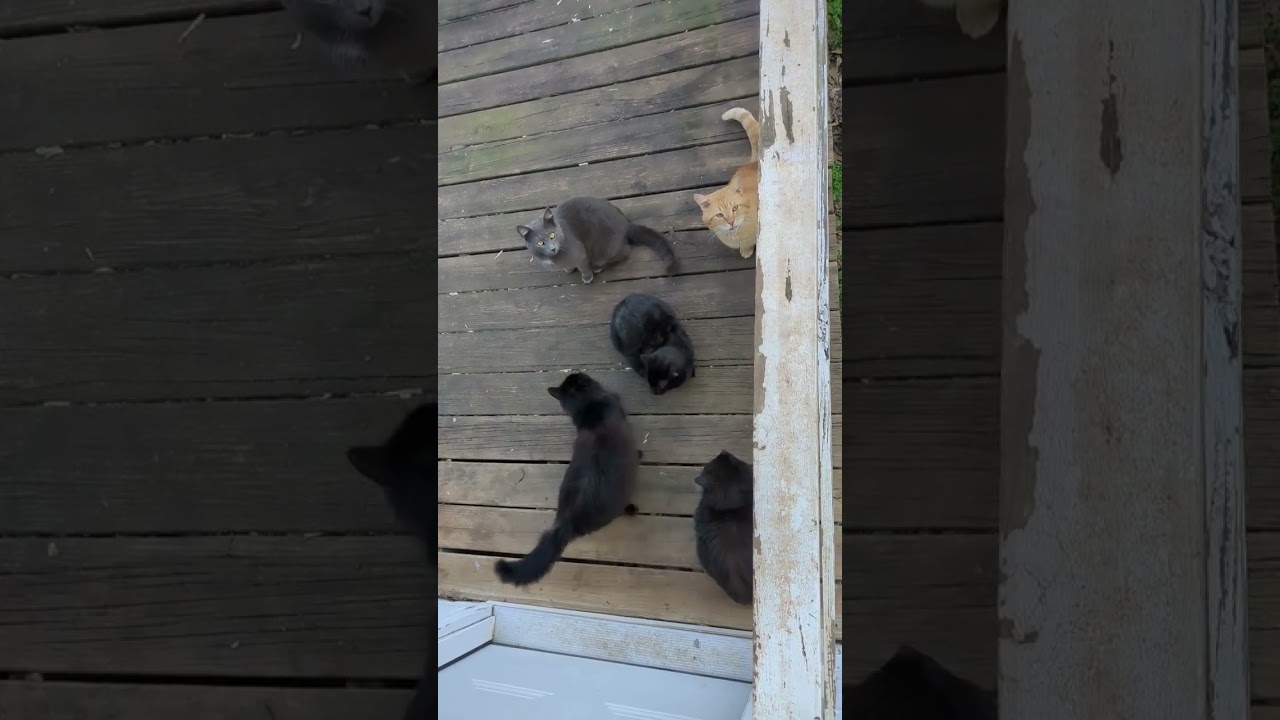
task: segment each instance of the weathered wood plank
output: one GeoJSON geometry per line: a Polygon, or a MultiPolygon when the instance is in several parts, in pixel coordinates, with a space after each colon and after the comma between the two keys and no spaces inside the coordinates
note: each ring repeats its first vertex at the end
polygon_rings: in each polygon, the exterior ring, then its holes
{"type": "Polygon", "coordinates": [[[0,681],[0,717],[33,720],[129,720],[145,717],[165,717],[192,720],[348,720],[357,717],[373,720],[397,718],[403,713],[412,695],[412,691],[384,689],[325,689],[154,685],[52,682],[20,682],[0,681]]]}
{"type": "Polygon", "coordinates": [[[755,16],[759,13],[760,0],[726,0],[713,4],[678,2],[653,2],[634,7],[626,7],[606,15],[584,16],[578,21],[523,33],[517,36],[439,53],[439,81],[441,85],[494,75],[504,72],[545,65],[590,54],[596,54],[648,41],[658,40],[682,33],[755,16]]]}
{"type": "Polygon", "coordinates": [[[170,20],[184,18],[190,21],[200,14],[212,15],[279,10],[278,0],[80,0],[51,3],[44,0],[9,0],[0,7],[0,37],[43,32],[58,33],[69,27],[102,26],[170,20]]]}
{"type": "Polygon", "coordinates": [[[752,717],[758,720],[777,718],[836,718],[835,628],[839,531],[834,523],[832,482],[833,444],[844,444],[832,418],[829,289],[835,283],[828,260],[828,207],[831,178],[828,162],[827,5],[813,0],[762,0],[760,8],[760,126],[758,214],[760,241],[756,250],[753,463],[757,478],[788,478],[787,482],[759,482],[754,485],[753,521],[753,587],[754,632],[752,717]]]}
{"type": "MultiPolygon", "coordinates": [[[[737,167],[749,159],[750,147],[746,142],[730,141],[716,144],[674,150],[641,157],[601,162],[580,167],[562,168],[527,175],[500,178],[443,187],[438,190],[438,219],[443,220],[540,209],[556,204],[589,188],[592,195],[610,199],[627,196],[666,192],[684,188],[724,185],[737,167]]],[[[689,193],[688,204],[696,209],[689,193]]]]}
{"type": "Polygon", "coordinates": [[[439,296],[438,326],[441,333],[541,328],[571,325],[608,324],[614,305],[629,294],[641,291],[659,296],[671,304],[682,320],[712,317],[751,316],[754,312],[754,271],[745,270],[686,276],[675,276],[606,282],[608,269],[592,284],[573,283],[567,274],[562,273],[572,284],[556,287],[534,288],[510,291],[439,296]]]}
{"type": "Polygon", "coordinates": [[[659,153],[681,148],[738,141],[744,148],[744,162],[750,154],[749,142],[739,122],[720,119],[729,108],[742,107],[758,116],[759,100],[755,96],[737,98],[718,103],[628,119],[450,150],[441,151],[439,159],[439,185],[452,185],[494,178],[514,176],[559,168],[568,168],[659,153]]]}
{"type": "MultiPolygon", "coordinates": [[[[586,337],[607,337],[607,320],[593,327],[572,326],[492,331],[481,333],[447,333],[439,336],[439,371],[444,374],[455,373],[558,371],[573,367],[587,371],[615,367],[618,360],[616,352],[609,343],[583,342],[586,337]],[[510,352],[517,347],[521,349],[520,353],[510,352]]],[[[738,318],[686,319],[682,322],[694,343],[699,362],[710,365],[752,365],[754,351],[752,346],[753,316],[743,316],[738,318]]],[[[839,323],[832,321],[832,360],[838,362],[841,356],[839,345],[841,338],[839,323]]]]}
{"type": "MultiPolygon", "coordinates": [[[[619,518],[603,529],[585,537],[575,539],[566,549],[562,557],[573,560],[688,570],[704,572],[697,556],[693,518],[641,514],[631,517],[619,518]]],[[[530,551],[555,520],[555,511],[547,509],[511,508],[439,504],[438,509],[438,545],[444,551],[521,556],[530,551]]],[[[835,569],[838,577],[842,550],[837,547],[835,569]]],[[[691,485],[697,469],[686,469],[687,482],[691,485]]],[[[653,513],[651,509],[640,507],[640,513],[653,513]]]]}
{"type": "Polygon", "coordinates": [[[284,677],[417,678],[426,652],[429,583],[420,549],[410,537],[277,537],[231,536],[194,538],[0,539],[0,571],[12,580],[0,586],[0,611],[7,620],[0,630],[6,665],[36,672],[284,677]]]}
{"type": "Polygon", "coordinates": [[[122,28],[104,32],[70,33],[12,40],[0,45],[0,149],[137,141],[155,138],[183,138],[292,129],[321,129],[419,121],[434,117],[429,89],[410,86],[397,76],[372,69],[357,75],[342,75],[311,43],[292,50],[298,31],[282,13],[207,19],[180,44],[179,40],[191,21],[122,28]]]}
{"type": "Polygon", "coordinates": [[[349,445],[382,441],[418,399],[366,398],[341,400],[176,404],[135,404],[89,407],[38,407],[0,411],[0,534],[220,533],[225,532],[342,532],[387,531],[395,526],[382,493],[351,469],[342,451],[349,445]]]}
{"type": "Polygon", "coordinates": [[[429,126],[320,134],[83,150],[47,157],[30,154],[0,156],[0,177],[22,180],[0,184],[0,274],[126,268],[136,265],[260,260],[305,255],[399,251],[432,246],[423,224],[420,196],[404,188],[417,186],[432,173],[434,139],[429,126]]]}
{"type": "MultiPolygon", "coordinates": [[[[550,415],[533,416],[440,416],[438,441],[440,460],[540,462],[568,462],[572,451],[573,428],[566,417],[550,415]]],[[[743,458],[752,457],[751,417],[739,415],[709,415],[631,415],[631,423],[640,439],[645,463],[703,465],[723,449],[743,458]]],[[[842,467],[840,444],[841,420],[838,415],[832,420],[833,462],[835,467],[842,467]]]]}
{"type": "MultiPolygon", "coordinates": [[[[904,2],[900,0],[866,0],[847,7],[844,22],[844,85],[999,71],[1005,67],[1004,41],[1007,31],[1004,20],[988,34],[974,41],[960,33],[953,8],[934,10],[919,2],[904,2]]],[[[1240,47],[1255,48],[1262,45],[1265,18],[1262,0],[1239,0],[1240,47]]]]}
{"type": "Polygon", "coordinates": [[[1088,10],[1010,5],[1005,267],[1003,320],[998,684],[1001,715],[1012,720],[1245,718],[1249,707],[1240,327],[1242,311],[1241,156],[1238,85],[1236,0],[1189,0],[1162,7],[1164,23],[1150,25],[1154,3],[1089,3],[1088,10]],[[1129,41],[1127,53],[1113,53],[1117,38],[1129,41]],[[1109,651],[1096,652],[1102,633],[1109,651]]]}
{"type": "Polygon", "coordinates": [[[591,89],[518,103],[440,119],[438,128],[439,146],[442,150],[588,126],[600,123],[615,122],[710,103],[750,96],[758,92],[758,56],[753,55],[591,89]]]}
{"type": "MultiPolygon", "coordinates": [[[[558,490],[567,465],[562,463],[520,463],[440,462],[438,466],[438,499],[442,504],[544,509],[553,509],[557,506],[558,490]]],[[[693,483],[699,471],[698,467],[642,465],[633,502],[645,513],[678,516],[691,516],[701,497],[702,490],[693,483]]],[[[832,473],[836,521],[843,517],[840,510],[842,495],[841,471],[837,469],[832,473]]]]}
{"type": "MultiPolygon", "coordinates": [[[[846,165],[844,177],[845,199],[842,219],[844,228],[996,219],[1002,216],[1005,75],[993,74],[846,89],[843,101],[850,106],[873,110],[850,114],[844,129],[843,155],[859,159],[846,165]]],[[[1270,150],[1265,93],[1265,67],[1260,49],[1240,53],[1241,192],[1244,202],[1263,202],[1270,198],[1269,165],[1270,150]]]]}
{"type": "Polygon", "coordinates": [[[735,603],[703,572],[589,564],[561,561],[539,583],[522,588],[501,584],[493,570],[494,556],[440,552],[438,556],[440,597],[507,601],[668,621],[744,629],[752,628],[751,607],[735,603]]]}
{"type": "Polygon", "coordinates": [[[758,50],[758,24],[755,16],[605,51],[557,61],[547,64],[438,86],[438,117],[446,117],[618,83],[727,60],[756,55],[758,50]]]}
{"type": "MultiPolygon", "coordinates": [[[[660,396],[652,394],[644,380],[637,373],[624,368],[625,362],[620,356],[614,368],[591,371],[592,376],[622,396],[627,412],[635,414],[695,414],[709,412],[720,414],[751,414],[754,380],[752,365],[721,367],[698,365],[696,375],[678,389],[660,396]]],[[[546,388],[561,381],[563,376],[557,373],[501,373],[497,374],[449,374],[440,376],[438,386],[439,410],[442,415],[526,415],[558,413],[559,404],[547,393],[546,388]]],[[[833,413],[841,413],[840,366],[834,362],[831,366],[833,384],[831,405],[833,413]]],[[[607,335],[600,334],[601,342],[607,342],[607,335]]]]}
{"type": "MultiPolygon", "coordinates": [[[[589,5],[579,0],[568,2],[552,0],[535,0],[448,22],[442,21],[438,28],[438,53],[522,35],[590,18],[608,15],[646,3],[651,0],[593,0],[589,5]]],[[[438,16],[444,10],[438,6],[438,16]]]]}
{"type": "MultiPolygon", "coordinates": [[[[501,250],[520,250],[525,246],[513,230],[516,226],[528,221],[530,214],[526,209],[521,211],[454,219],[439,219],[437,228],[439,256],[443,257],[462,254],[497,252],[501,250]]],[[[705,230],[699,209],[692,199],[692,194],[712,192],[719,186],[709,185],[700,187],[621,198],[609,198],[633,221],[656,228],[671,228],[678,231],[705,230]]],[[[566,183],[566,193],[573,193],[576,185],[566,183]]],[[[558,203],[573,195],[565,194],[552,202],[558,203]]]]}
{"type": "MultiPolygon", "coordinates": [[[[506,230],[522,247],[497,254],[472,255],[442,258],[438,260],[439,293],[526,289],[580,283],[580,276],[548,268],[537,262],[530,262],[531,255],[525,250],[519,237],[512,226],[506,230]]],[[[754,258],[743,259],[739,252],[726,247],[705,230],[675,233],[671,240],[680,263],[676,271],[680,274],[702,274],[754,268],[754,258]]],[[[657,258],[648,248],[633,249],[625,262],[611,267],[600,274],[600,283],[667,276],[666,262],[657,258]]]]}
{"type": "MultiPolygon", "coordinates": [[[[861,231],[845,233],[845,309],[850,332],[859,339],[853,356],[846,358],[845,371],[849,376],[914,377],[938,375],[995,374],[998,370],[1001,252],[1004,228],[999,222],[861,231]]],[[[1243,209],[1244,301],[1243,345],[1248,366],[1280,366],[1280,308],[1277,304],[1276,244],[1270,203],[1248,205],[1243,209]]]]}
{"type": "Polygon", "coordinates": [[[306,263],[284,266],[223,267],[128,273],[38,277],[0,283],[0,333],[7,349],[0,357],[0,403],[176,399],[390,391],[429,387],[436,358],[436,336],[422,325],[435,311],[435,297],[424,290],[422,277],[434,271],[432,257],[417,254],[398,257],[306,263]]]}
{"type": "MultiPolygon", "coordinates": [[[[471,17],[530,3],[532,0],[437,0],[437,18],[440,25],[465,19],[471,17]]],[[[448,32],[447,28],[441,27],[440,32],[448,32]]]]}

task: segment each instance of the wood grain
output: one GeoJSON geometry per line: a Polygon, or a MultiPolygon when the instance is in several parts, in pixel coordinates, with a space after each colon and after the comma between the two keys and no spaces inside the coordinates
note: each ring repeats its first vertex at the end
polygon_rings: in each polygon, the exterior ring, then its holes
{"type": "MultiPolygon", "coordinates": [[[[585,341],[592,337],[607,337],[607,321],[593,326],[575,326],[491,331],[484,333],[447,333],[439,336],[439,369],[442,374],[461,373],[560,371],[571,367],[590,371],[614,367],[620,358],[609,343],[585,341]],[[519,354],[508,351],[513,347],[522,348],[519,354]]],[[[694,344],[699,361],[709,365],[750,365],[752,361],[752,316],[743,316],[738,318],[688,319],[681,321],[694,344]]],[[[832,360],[838,362],[841,356],[839,345],[841,338],[838,321],[832,324],[832,360]]]]}
{"type": "Polygon", "coordinates": [[[421,121],[433,117],[430,88],[411,87],[399,77],[372,70],[344,77],[313,42],[292,50],[298,31],[282,13],[208,19],[179,44],[191,21],[135,26],[102,32],[70,33],[6,41],[0,51],[0,150],[225,135],[299,129],[320,129],[421,121]]]}
{"type": "Polygon", "coordinates": [[[395,526],[382,492],[350,468],[343,453],[349,445],[382,442],[418,400],[392,397],[318,401],[276,401],[182,404],[137,404],[88,407],[46,407],[0,410],[0,486],[6,501],[0,504],[0,534],[142,534],[253,532],[386,532],[395,526]]]}
{"type": "Polygon", "coordinates": [[[426,651],[430,595],[425,560],[410,537],[327,538],[229,536],[196,538],[0,539],[0,571],[12,580],[0,586],[0,611],[8,621],[0,627],[6,665],[36,672],[228,676],[366,678],[418,678],[426,651]]]}
{"type": "MultiPolygon", "coordinates": [[[[652,394],[643,378],[620,362],[612,368],[594,371],[590,374],[611,390],[619,393],[628,412],[634,414],[697,414],[703,412],[726,414],[751,414],[754,380],[752,365],[722,367],[698,365],[696,375],[679,388],[660,396],[652,394]]],[[[564,378],[558,373],[447,374],[440,376],[438,386],[439,410],[442,415],[528,415],[557,413],[559,406],[546,390],[564,378]]],[[[833,379],[831,407],[833,413],[841,413],[840,365],[832,363],[831,368],[833,379]]],[[[607,335],[601,333],[601,342],[607,342],[607,335]]]]}
{"type": "MultiPolygon", "coordinates": [[[[645,514],[619,518],[600,531],[573,541],[562,554],[565,559],[704,572],[697,556],[693,521],[691,517],[676,517],[645,514]]],[[[523,556],[536,545],[542,533],[553,525],[555,510],[466,506],[442,504],[438,506],[438,546],[445,551],[523,556]]],[[[835,572],[839,575],[841,549],[836,549],[835,572]]]]}
{"type": "Polygon", "coordinates": [[[240,397],[386,391],[430,387],[436,355],[435,336],[422,325],[435,311],[434,297],[423,289],[423,276],[433,272],[431,256],[407,255],[398,257],[241,268],[225,267],[148,272],[41,277],[0,283],[0,331],[7,349],[0,357],[0,403],[240,397]]]}
{"type": "Polygon", "coordinates": [[[443,150],[595,125],[599,123],[614,122],[753,95],[758,89],[759,56],[753,55],[586,90],[537,99],[440,119],[438,129],[439,147],[443,150]]]}
{"type": "Polygon", "coordinates": [[[628,46],[492,75],[438,86],[438,117],[446,117],[588,89],[758,54],[758,24],[756,16],[741,19],[628,46]]]}
{"type": "MultiPolygon", "coordinates": [[[[438,23],[443,26],[447,23],[458,21],[474,16],[485,14],[525,4],[530,4],[532,0],[443,0],[437,2],[437,13],[438,23]]],[[[448,33],[449,28],[441,27],[439,32],[448,33]]]]}
{"type": "Polygon", "coordinates": [[[420,185],[431,175],[435,143],[429,125],[370,131],[350,131],[298,137],[285,136],[74,151],[48,157],[29,154],[0,156],[0,178],[21,178],[22,182],[0,182],[0,237],[0,274],[125,269],[135,265],[250,261],[309,255],[399,251],[431,247],[429,221],[422,216],[421,199],[403,188],[420,185]]]}
{"type": "MultiPolygon", "coordinates": [[[[1005,67],[1005,41],[1007,26],[1003,19],[990,33],[974,41],[961,33],[953,9],[932,9],[919,2],[903,2],[899,0],[866,0],[849,7],[844,19],[844,85],[853,85],[997,71],[1005,67]]],[[[1256,48],[1262,45],[1265,20],[1262,0],[1239,0],[1240,48],[1256,48]]]]}
{"type": "Polygon", "coordinates": [[[750,156],[750,144],[740,123],[720,119],[726,109],[744,107],[754,115],[759,115],[759,99],[753,96],[736,98],[718,103],[628,119],[450,150],[441,151],[439,159],[439,185],[450,185],[561,168],[579,167],[586,163],[596,163],[648,155],[680,148],[737,141],[742,145],[746,156],[750,156]]]}
{"type": "Polygon", "coordinates": [[[1010,5],[1006,220],[1002,361],[998,687],[1001,714],[1011,720],[1198,719],[1245,717],[1249,707],[1240,327],[1242,309],[1241,192],[1249,193],[1238,113],[1236,7],[1234,0],[1195,0],[1169,7],[1165,22],[1153,27],[1139,6],[1092,3],[1088,13],[1010,5]],[[1132,38],[1132,52],[1110,54],[1108,38],[1132,38]],[[1107,652],[1097,653],[1099,636],[1106,635],[1107,652]]]}
{"type": "Polygon", "coordinates": [[[731,141],[663,152],[641,157],[601,162],[580,167],[562,168],[520,176],[506,177],[443,187],[438,190],[438,219],[445,220],[519,211],[536,211],[559,203],[589,187],[594,196],[608,199],[673,191],[679,189],[722,185],[728,181],[735,169],[750,158],[750,146],[739,137],[731,141]]]}
{"type": "MultiPolygon", "coordinates": [[[[574,428],[564,416],[541,415],[537,416],[440,416],[438,430],[439,456],[441,460],[525,462],[569,462],[574,428]]],[[[633,429],[642,440],[640,447],[646,464],[673,464],[702,465],[724,449],[742,458],[752,457],[751,420],[750,416],[705,414],[658,416],[632,415],[630,419],[633,429]]],[[[842,466],[839,440],[833,444],[833,462],[836,467],[842,466]]],[[[841,419],[836,416],[833,420],[833,438],[840,438],[841,419]]]]}
{"type": "MultiPolygon", "coordinates": [[[[845,232],[844,309],[851,336],[860,338],[844,364],[849,376],[902,377],[998,373],[1001,256],[1004,228],[999,222],[845,232]]],[[[1243,344],[1245,363],[1251,367],[1280,366],[1280,308],[1277,304],[1275,227],[1268,202],[1243,207],[1244,304],[1243,344]]]]}
{"type": "Polygon", "coordinates": [[[133,720],[144,717],[180,717],[186,720],[348,720],[358,717],[374,720],[391,720],[401,717],[413,691],[385,689],[314,689],[298,688],[191,686],[55,682],[24,682],[2,681],[0,685],[0,717],[35,720],[133,720]]]}
{"type": "MultiPolygon", "coordinates": [[[[568,22],[539,30],[531,29],[516,36],[497,41],[481,43],[439,53],[439,83],[443,85],[556,62],[663,38],[698,29],[756,16],[759,11],[759,0],[726,0],[715,4],[652,2],[635,7],[623,7],[607,15],[585,13],[577,22],[568,22]]],[[[442,34],[450,34],[451,27],[442,34]]]]}
{"type": "MultiPolygon", "coordinates": [[[[521,250],[525,246],[514,231],[515,227],[528,221],[531,213],[527,210],[464,218],[438,220],[437,230],[440,257],[467,254],[497,252],[501,250],[521,250]]],[[[633,221],[650,227],[683,231],[705,231],[699,208],[692,200],[692,194],[715,191],[716,185],[688,189],[609,199],[633,221]]],[[[566,195],[553,202],[558,203],[571,196],[566,195]]]]}
{"type": "MultiPolygon", "coordinates": [[[[514,230],[514,225],[507,230],[522,246],[509,252],[441,258],[438,263],[439,293],[524,289],[580,283],[580,274],[569,274],[529,261],[531,256],[514,230]]],[[[726,247],[705,230],[675,233],[670,240],[678,259],[677,274],[700,274],[753,268],[755,260],[742,258],[739,252],[726,247]]],[[[667,264],[646,248],[633,249],[625,261],[599,274],[601,283],[667,276],[667,264]]]]}
{"type": "Polygon", "coordinates": [[[59,33],[69,27],[108,26],[185,18],[189,21],[202,13],[209,15],[269,11],[279,10],[279,3],[275,0],[78,0],[74,2],[50,3],[43,0],[9,0],[0,7],[0,37],[40,33],[59,33]]]}
{"type": "MultiPolygon", "coordinates": [[[[845,91],[844,102],[850,106],[875,110],[850,114],[845,128],[844,157],[858,158],[844,172],[843,227],[851,228],[996,219],[1002,216],[1005,75],[991,74],[852,88],[845,91]]],[[[1241,100],[1240,107],[1241,198],[1246,202],[1266,202],[1270,191],[1269,168],[1270,147],[1265,96],[1265,67],[1260,49],[1240,53],[1241,100]]]]}
{"type": "MultiPolygon", "coordinates": [[[[537,509],[555,509],[559,490],[567,465],[563,463],[511,463],[438,462],[438,499],[442,504],[537,509]]],[[[693,483],[700,468],[687,466],[641,465],[634,501],[641,513],[690,517],[701,498],[701,490],[693,483]]],[[[842,493],[841,472],[838,468],[833,473],[835,516],[839,522],[842,493]]]]}
{"type": "Polygon", "coordinates": [[[532,2],[523,2],[488,12],[446,22],[443,14],[446,10],[438,4],[437,13],[441,20],[437,36],[438,53],[514,37],[562,25],[566,25],[578,20],[607,15],[646,3],[650,0],[592,0],[589,6],[579,1],[567,3],[550,0],[536,0],[532,2]]]}

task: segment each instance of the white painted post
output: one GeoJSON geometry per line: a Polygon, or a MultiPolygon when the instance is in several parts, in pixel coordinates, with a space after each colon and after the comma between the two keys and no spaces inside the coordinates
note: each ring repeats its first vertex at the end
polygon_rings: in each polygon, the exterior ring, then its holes
{"type": "Polygon", "coordinates": [[[1001,579],[999,594],[999,695],[1002,720],[1244,720],[1249,713],[1241,379],[1241,251],[1236,0],[1085,0],[1075,3],[1013,1],[1009,13],[1006,194],[1005,327],[1002,384],[1001,579]]]}
{"type": "Polygon", "coordinates": [[[827,221],[828,166],[825,3],[815,0],[762,0],[760,17],[761,139],[756,323],[757,335],[754,435],[755,508],[754,601],[755,635],[752,713],[755,720],[832,720],[839,678],[833,672],[835,595],[829,340],[827,221]]]}

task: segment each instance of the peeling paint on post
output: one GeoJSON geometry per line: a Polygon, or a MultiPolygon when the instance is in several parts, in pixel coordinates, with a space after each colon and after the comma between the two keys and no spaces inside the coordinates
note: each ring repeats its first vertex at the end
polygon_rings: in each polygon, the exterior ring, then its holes
{"type": "Polygon", "coordinates": [[[828,201],[825,4],[813,0],[761,0],[761,167],[757,272],[754,446],[755,493],[754,586],[755,647],[752,711],[757,720],[832,720],[839,681],[834,672],[835,581],[833,512],[827,210],[828,201]]]}
{"type": "Polygon", "coordinates": [[[1004,720],[1235,720],[1248,717],[1241,373],[1238,339],[1241,286],[1236,0],[1084,0],[1083,5],[1009,5],[1002,420],[1000,588],[998,625],[1000,717],[1004,720]]]}

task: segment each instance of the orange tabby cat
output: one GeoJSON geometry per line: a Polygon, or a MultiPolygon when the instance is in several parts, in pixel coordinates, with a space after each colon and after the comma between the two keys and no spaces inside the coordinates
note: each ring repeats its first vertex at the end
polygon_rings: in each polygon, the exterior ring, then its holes
{"type": "Polygon", "coordinates": [[[739,250],[743,258],[751,258],[757,241],[757,206],[759,171],[759,128],[756,119],[744,108],[733,108],[722,114],[722,120],[736,120],[742,124],[750,143],[752,152],[750,162],[739,167],[726,186],[708,195],[694,194],[694,198],[702,210],[703,221],[707,228],[726,246],[739,250]]]}

